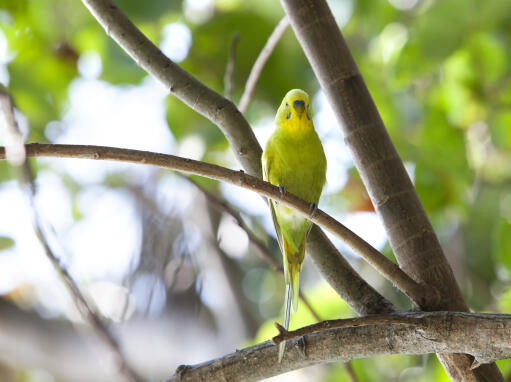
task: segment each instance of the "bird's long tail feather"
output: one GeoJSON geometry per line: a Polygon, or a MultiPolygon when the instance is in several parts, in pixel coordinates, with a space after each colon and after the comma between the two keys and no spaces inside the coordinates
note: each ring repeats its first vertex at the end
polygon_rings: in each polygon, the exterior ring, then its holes
{"type": "MultiPolygon", "coordinates": [[[[284,308],[283,326],[287,331],[289,328],[290,314],[295,313],[298,307],[299,289],[299,277],[301,264],[299,264],[288,261],[287,255],[284,260],[284,269],[286,286],[284,308]]],[[[279,363],[281,362],[285,348],[285,340],[279,344],[279,363]]]]}
{"type": "MultiPolygon", "coordinates": [[[[290,313],[292,302],[292,289],[290,283],[286,283],[285,299],[284,308],[284,314],[282,326],[288,331],[290,318],[290,313]]],[[[282,341],[279,345],[278,362],[281,363],[284,353],[286,341],[282,341]]]]}
{"type": "Polygon", "coordinates": [[[300,265],[293,264],[291,265],[290,280],[288,284],[291,290],[291,311],[294,315],[297,312],[299,299],[299,287],[300,265]]]}

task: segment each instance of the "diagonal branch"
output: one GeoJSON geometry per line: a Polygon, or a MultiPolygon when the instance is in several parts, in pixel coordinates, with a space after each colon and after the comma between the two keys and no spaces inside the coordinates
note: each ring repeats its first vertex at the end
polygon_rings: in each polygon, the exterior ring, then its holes
{"type": "Polygon", "coordinates": [[[403,312],[390,315],[372,316],[326,322],[339,328],[320,327],[323,323],[300,329],[301,332],[287,332],[287,338],[295,338],[288,342],[288,348],[281,363],[276,362],[278,347],[269,341],[255,346],[240,350],[220,358],[193,366],[181,365],[167,382],[208,380],[249,381],[255,381],[314,364],[371,357],[379,355],[395,354],[460,353],[471,354],[475,359],[470,366],[477,369],[482,364],[510,357],[509,337],[511,336],[511,315],[450,312],[403,312]]]}
{"type": "Polygon", "coordinates": [[[255,88],[255,86],[258,80],[266,62],[272,53],[283,34],[289,25],[289,20],[285,15],[279,22],[268,39],[256,60],[252,68],[246,83],[245,88],[239,103],[239,109],[241,113],[245,113],[255,88]]]}
{"type": "MultiPolygon", "coordinates": [[[[235,171],[211,164],[171,155],[142,151],[99,146],[71,145],[43,144],[29,144],[25,146],[27,157],[60,157],[118,161],[151,165],[206,177],[220,181],[227,182],[256,192],[292,208],[317,225],[331,232],[362,257],[398,288],[413,300],[419,303],[428,295],[435,293],[433,288],[425,288],[413,280],[397,266],[357,235],[329,215],[319,209],[314,216],[310,216],[310,204],[303,200],[289,193],[281,194],[279,188],[258,178],[246,174],[242,171],[235,171]]],[[[5,149],[1,148],[0,153],[0,159],[5,159],[5,149]]]]}
{"type": "MultiPolygon", "coordinates": [[[[251,175],[261,177],[261,166],[260,159],[262,151],[249,125],[237,108],[229,101],[207,87],[162,54],[160,50],[139,31],[111,0],[82,0],[106,31],[139,65],[169,88],[170,92],[194,110],[208,118],[219,127],[227,139],[243,168],[251,175]]],[[[327,280],[358,314],[390,312],[393,305],[362,279],[339,253],[317,226],[312,228],[307,243],[310,254],[315,264],[327,280]]]]}

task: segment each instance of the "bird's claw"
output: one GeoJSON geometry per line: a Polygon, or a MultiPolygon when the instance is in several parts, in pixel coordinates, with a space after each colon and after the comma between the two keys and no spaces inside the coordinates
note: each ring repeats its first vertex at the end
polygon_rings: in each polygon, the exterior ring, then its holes
{"type": "Polygon", "coordinates": [[[286,192],[286,189],[283,185],[279,184],[277,185],[279,186],[277,186],[281,195],[281,197],[285,197],[284,196],[286,192]]]}
{"type": "Polygon", "coordinates": [[[313,217],[315,216],[318,210],[318,207],[316,203],[312,202],[310,205],[310,209],[311,213],[310,216],[313,217]]]}

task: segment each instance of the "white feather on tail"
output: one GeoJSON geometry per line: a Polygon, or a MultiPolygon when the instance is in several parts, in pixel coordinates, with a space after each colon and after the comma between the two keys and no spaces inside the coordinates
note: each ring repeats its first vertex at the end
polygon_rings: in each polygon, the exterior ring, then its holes
{"type": "MultiPolygon", "coordinates": [[[[282,326],[288,331],[290,318],[290,313],[292,301],[292,292],[291,288],[290,283],[286,283],[285,299],[284,308],[284,314],[282,326]]],[[[282,360],[284,353],[286,341],[282,341],[279,345],[278,363],[279,361],[279,364],[282,360]]]]}

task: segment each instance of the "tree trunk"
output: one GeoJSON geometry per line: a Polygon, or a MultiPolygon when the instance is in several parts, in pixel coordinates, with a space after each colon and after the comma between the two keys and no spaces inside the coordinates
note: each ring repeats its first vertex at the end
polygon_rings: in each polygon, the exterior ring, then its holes
{"type": "MultiPolygon", "coordinates": [[[[339,121],[359,172],[377,212],[382,220],[398,264],[416,281],[436,288],[440,298],[434,293],[421,304],[420,309],[431,311],[438,310],[469,311],[437,238],[399,156],[393,145],[360,73],[325,0],[281,0],[296,35],[339,121]]],[[[439,354],[438,356],[452,381],[504,381],[495,364],[484,365],[474,370],[470,370],[471,360],[467,355],[439,354]]]]}

